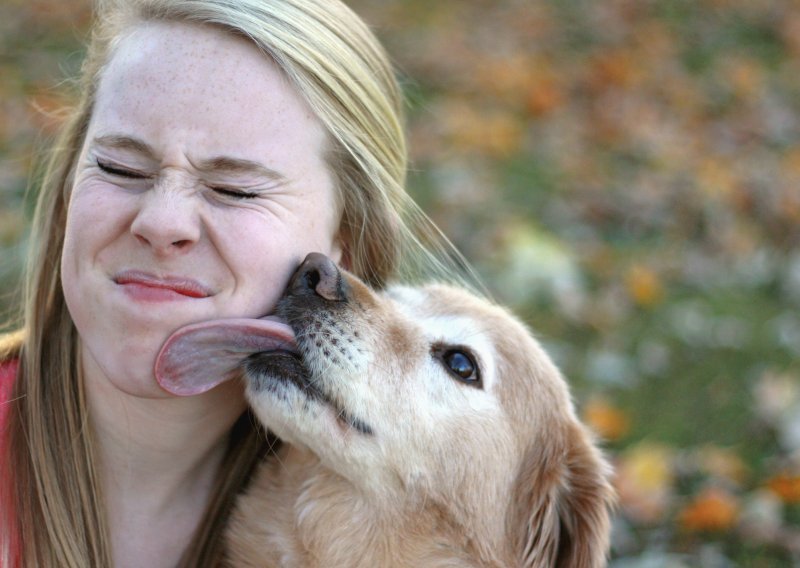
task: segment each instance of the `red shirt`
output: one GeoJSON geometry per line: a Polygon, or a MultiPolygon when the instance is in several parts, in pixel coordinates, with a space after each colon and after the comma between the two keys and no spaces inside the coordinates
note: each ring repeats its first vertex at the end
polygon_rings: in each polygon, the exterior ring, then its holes
{"type": "Polygon", "coordinates": [[[8,403],[11,397],[15,377],[16,377],[19,362],[16,358],[11,360],[0,363],[0,431],[5,424],[5,418],[7,411],[8,403]]]}
{"type": "MultiPolygon", "coordinates": [[[[16,358],[8,361],[0,362],[0,455],[5,456],[5,450],[3,446],[5,442],[5,428],[14,382],[20,362],[16,358]]],[[[11,544],[10,557],[5,559],[13,566],[21,566],[18,547],[19,543],[12,537],[11,544]]],[[[12,528],[14,524],[13,513],[6,503],[0,512],[5,518],[2,524],[8,529],[7,523],[11,523],[12,528]]],[[[4,497],[8,497],[13,489],[9,487],[2,487],[2,485],[13,483],[9,478],[3,479],[4,475],[0,475],[0,494],[5,494],[4,497]]],[[[11,528],[12,534],[15,529],[11,528]]]]}

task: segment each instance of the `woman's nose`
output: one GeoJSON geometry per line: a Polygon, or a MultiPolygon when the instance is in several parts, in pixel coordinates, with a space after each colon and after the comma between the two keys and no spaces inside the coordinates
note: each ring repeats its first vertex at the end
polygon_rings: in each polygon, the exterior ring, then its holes
{"type": "Polygon", "coordinates": [[[138,241],[152,248],[155,253],[164,256],[187,250],[201,238],[201,220],[194,195],[156,185],[149,190],[142,193],[140,207],[131,225],[131,231],[138,241]]]}

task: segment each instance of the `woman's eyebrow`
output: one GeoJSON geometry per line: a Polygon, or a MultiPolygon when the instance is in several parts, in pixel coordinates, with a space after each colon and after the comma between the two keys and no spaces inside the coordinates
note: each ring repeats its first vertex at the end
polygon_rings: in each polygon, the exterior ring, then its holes
{"type": "Polygon", "coordinates": [[[258,162],[246,159],[236,158],[224,156],[220,156],[201,161],[194,166],[202,172],[214,173],[243,174],[253,175],[271,180],[277,182],[286,182],[286,176],[258,162]]]}
{"type": "Polygon", "coordinates": [[[151,146],[140,139],[125,135],[111,134],[94,137],[93,144],[117,149],[130,150],[143,155],[149,159],[155,159],[155,153],[151,146]]]}

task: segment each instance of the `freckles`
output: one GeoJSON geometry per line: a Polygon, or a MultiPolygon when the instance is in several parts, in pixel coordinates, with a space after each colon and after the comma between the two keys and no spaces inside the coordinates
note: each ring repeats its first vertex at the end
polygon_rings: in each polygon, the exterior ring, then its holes
{"type": "Polygon", "coordinates": [[[74,226],[81,225],[76,229],[81,232],[90,232],[97,227],[108,224],[108,220],[115,218],[115,211],[120,209],[119,205],[113,205],[114,201],[109,192],[97,187],[74,187],[67,213],[67,223],[74,226]]]}
{"type": "Polygon", "coordinates": [[[89,188],[85,189],[76,188],[73,192],[73,196],[71,200],[70,210],[68,211],[68,215],[73,214],[83,215],[88,212],[91,216],[96,209],[103,206],[105,200],[103,195],[99,191],[95,191],[89,188]]]}

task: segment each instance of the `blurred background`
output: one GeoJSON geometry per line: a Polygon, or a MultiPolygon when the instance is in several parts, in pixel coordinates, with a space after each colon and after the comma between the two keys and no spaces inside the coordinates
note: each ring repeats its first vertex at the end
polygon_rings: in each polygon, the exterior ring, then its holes
{"type": "MultiPolygon", "coordinates": [[[[348,3],[371,24],[394,58],[407,95],[412,161],[410,191],[477,269],[492,292],[528,321],[571,381],[580,413],[597,431],[616,466],[621,501],[615,529],[612,567],[800,566],[800,2],[791,0],[353,0],[348,3]]],[[[86,0],[5,0],[0,6],[0,310],[8,310],[23,259],[30,208],[22,196],[72,94],[65,80],[76,75],[91,14],[86,0]]]]}

